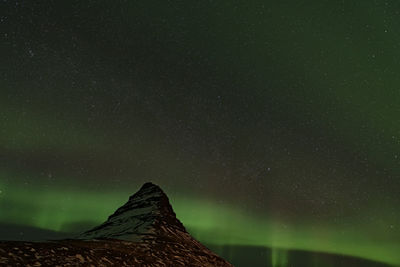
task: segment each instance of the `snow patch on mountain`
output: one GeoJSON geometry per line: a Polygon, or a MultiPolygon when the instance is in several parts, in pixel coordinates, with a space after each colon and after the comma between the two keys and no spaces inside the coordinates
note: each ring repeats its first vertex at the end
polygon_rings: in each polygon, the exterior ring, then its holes
{"type": "Polygon", "coordinates": [[[151,183],[145,183],[139,191],[130,197],[127,203],[118,209],[110,216],[106,222],[78,236],[79,239],[117,239],[135,241],[135,242],[152,239],[159,237],[166,233],[175,232],[173,233],[187,234],[187,233],[181,222],[177,219],[174,213],[167,197],[163,191],[158,186],[151,183]]]}

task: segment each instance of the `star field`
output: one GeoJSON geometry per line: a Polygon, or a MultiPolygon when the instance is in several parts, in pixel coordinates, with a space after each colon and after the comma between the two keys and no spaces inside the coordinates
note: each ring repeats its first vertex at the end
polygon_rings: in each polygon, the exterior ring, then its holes
{"type": "Polygon", "coordinates": [[[299,2],[237,1],[26,1],[5,0],[0,3],[1,46],[0,97],[0,223],[24,225],[65,232],[85,230],[86,225],[97,225],[145,182],[152,181],[165,189],[179,218],[199,240],[210,243],[280,247],[339,253],[400,265],[400,179],[400,118],[399,113],[400,87],[400,3],[396,1],[303,1],[299,2]]]}

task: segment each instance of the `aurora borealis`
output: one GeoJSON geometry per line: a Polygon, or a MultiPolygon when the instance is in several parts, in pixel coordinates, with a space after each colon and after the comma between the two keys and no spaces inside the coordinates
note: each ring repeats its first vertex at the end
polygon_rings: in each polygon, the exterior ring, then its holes
{"type": "Polygon", "coordinates": [[[360,257],[400,266],[400,85],[400,1],[394,1],[201,1],[105,1],[5,1],[0,2],[1,46],[0,101],[0,223],[23,225],[63,232],[83,231],[103,221],[145,182],[151,181],[161,186],[168,195],[179,219],[202,242],[220,245],[242,245],[329,252],[360,257]]]}

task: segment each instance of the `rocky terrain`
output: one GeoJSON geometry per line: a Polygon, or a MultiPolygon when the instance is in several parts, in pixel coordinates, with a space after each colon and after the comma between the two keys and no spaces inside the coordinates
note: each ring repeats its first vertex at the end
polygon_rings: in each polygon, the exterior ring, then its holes
{"type": "Polygon", "coordinates": [[[215,254],[196,240],[188,233],[183,225],[176,217],[166,195],[158,186],[151,183],[145,183],[137,193],[130,197],[127,203],[118,209],[101,225],[83,233],[73,239],[43,242],[26,242],[6,241],[0,242],[0,266],[6,266],[233,266],[215,254]]]}

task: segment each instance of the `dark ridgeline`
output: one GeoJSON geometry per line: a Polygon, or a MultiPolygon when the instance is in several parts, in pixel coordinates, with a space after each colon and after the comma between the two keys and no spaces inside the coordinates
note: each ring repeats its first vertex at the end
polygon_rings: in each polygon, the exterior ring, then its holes
{"type": "MultiPolygon", "coordinates": [[[[79,235],[74,239],[46,242],[28,242],[6,241],[0,242],[0,266],[6,265],[13,266],[56,266],[75,265],[94,266],[108,266],[112,264],[116,266],[184,266],[232,266],[193,238],[177,218],[165,193],[158,186],[151,183],[145,183],[140,190],[129,198],[128,202],[119,208],[102,224],[79,235]]],[[[215,252],[236,266],[269,267],[335,267],[339,266],[354,267],[389,267],[385,264],[354,257],[316,252],[276,249],[252,246],[225,246],[207,245],[215,252]]],[[[53,238],[56,233],[49,233],[47,238],[53,238]]],[[[36,235],[46,233],[38,232],[36,235]]]]}
{"type": "Polygon", "coordinates": [[[74,239],[44,242],[22,242],[10,241],[0,242],[0,265],[19,266],[74,266],[78,265],[93,266],[107,266],[111,265],[120,266],[233,266],[215,254],[191,236],[186,230],[182,223],[177,219],[166,195],[158,186],[151,183],[145,183],[138,192],[131,196],[126,204],[121,207],[102,224],[90,230],[83,233],[74,239]]]}
{"type": "Polygon", "coordinates": [[[393,267],[392,265],[356,257],[319,252],[295,250],[277,249],[272,249],[267,247],[230,245],[221,246],[217,245],[208,245],[208,247],[237,267],[245,267],[249,266],[254,267],[393,267]]]}
{"type": "Polygon", "coordinates": [[[151,183],[145,183],[138,192],[130,197],[127,203],[118,209],[110,216],[106,222],[78,236],[79,239],[95,239],[112,238],[130,241],[139,241],[145,239],[153,239],[162,236],[167,236],[172,233],[179,234],[188,234],[182,223],[177,219],[166,195],[158,186],[151,183]]]}

